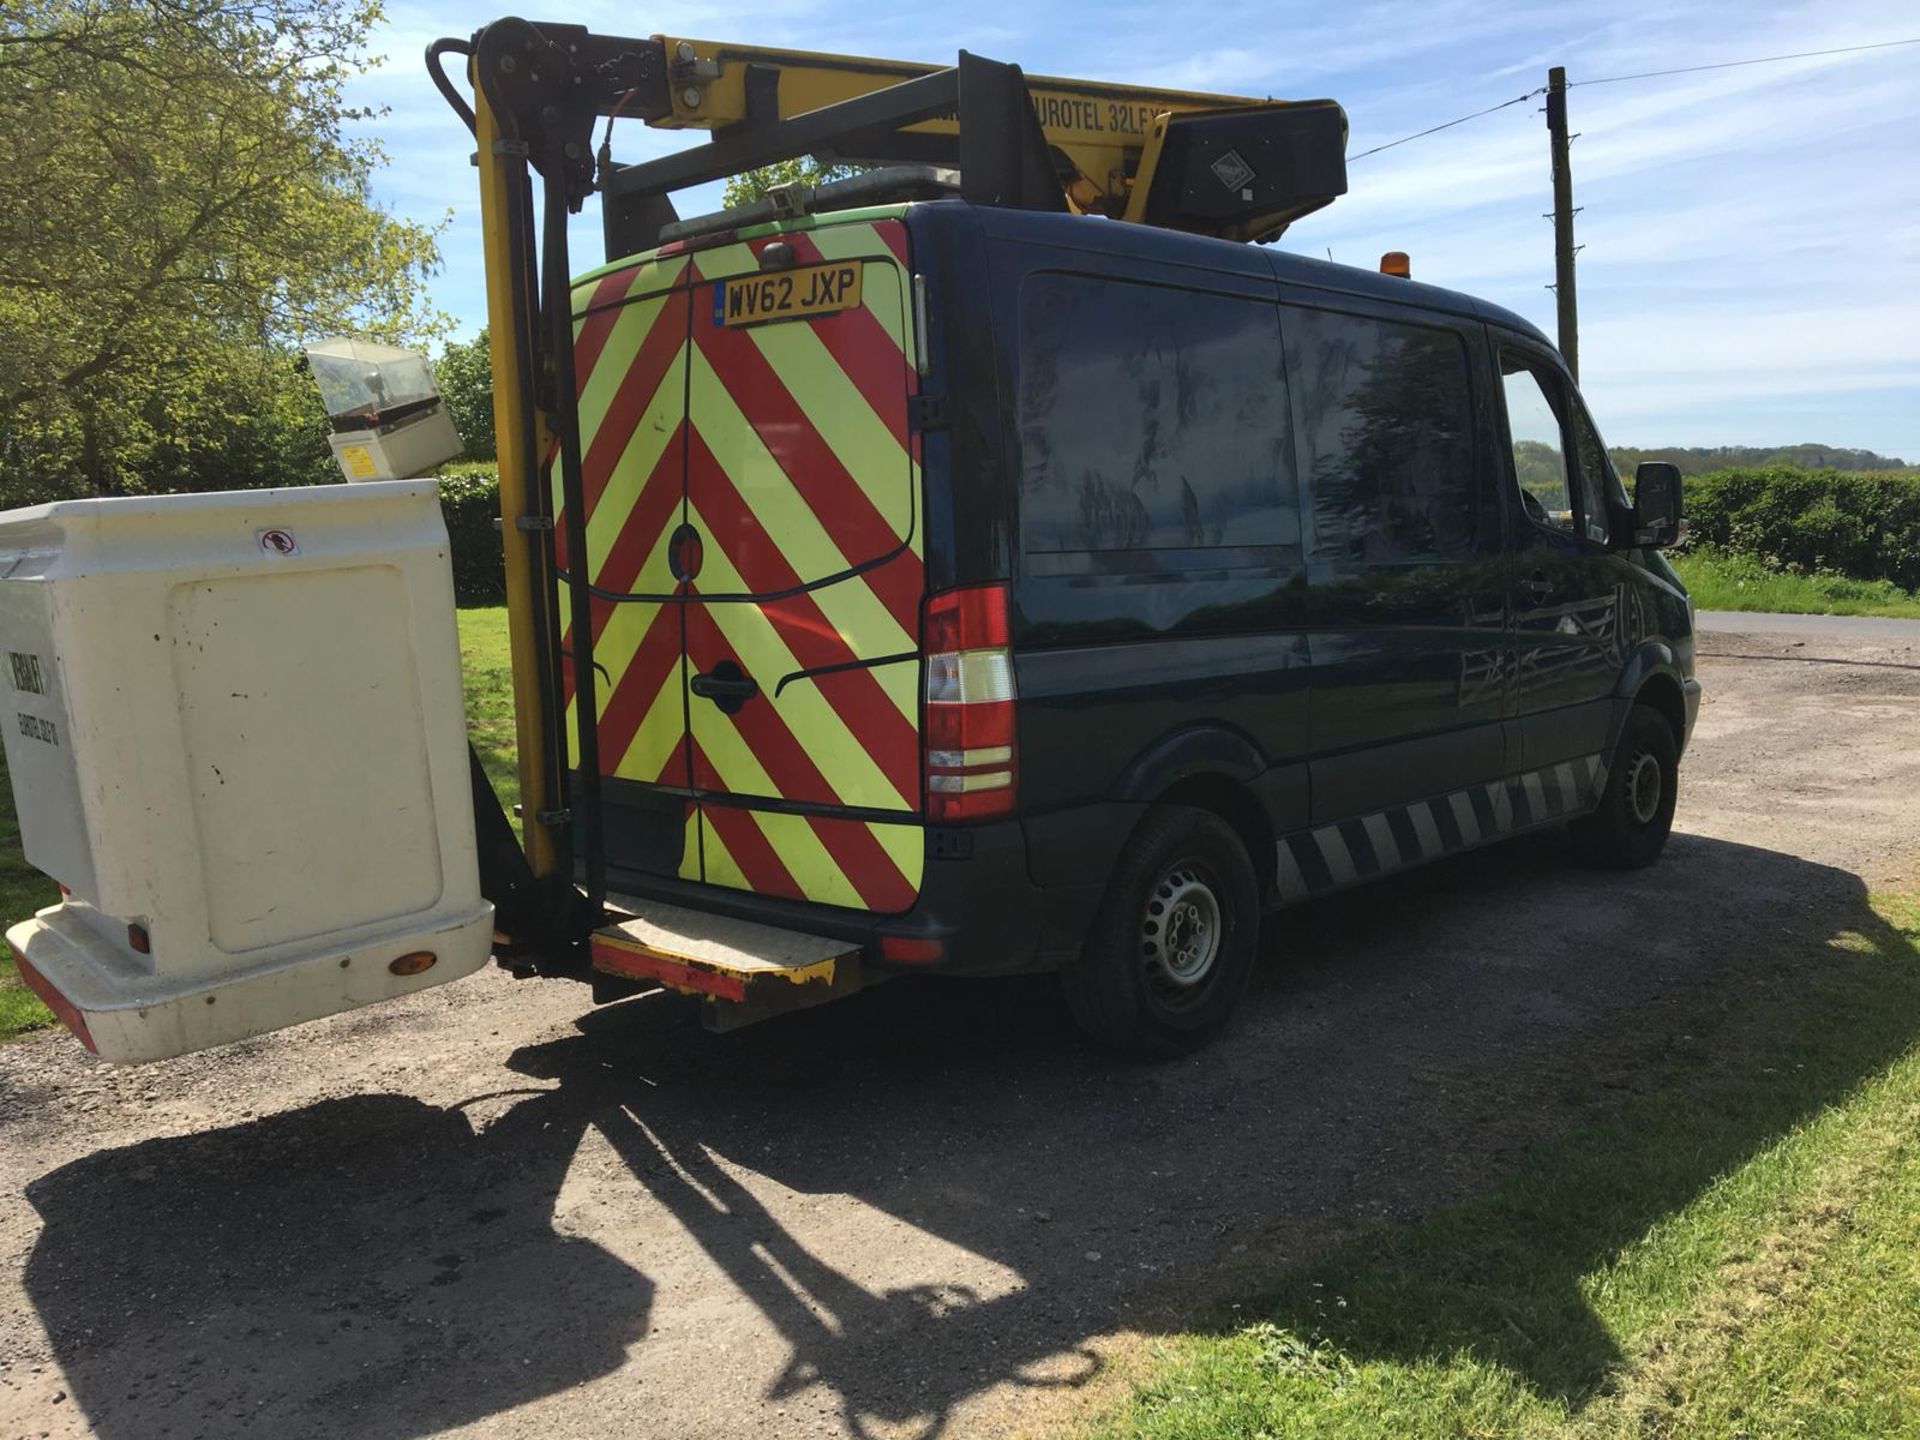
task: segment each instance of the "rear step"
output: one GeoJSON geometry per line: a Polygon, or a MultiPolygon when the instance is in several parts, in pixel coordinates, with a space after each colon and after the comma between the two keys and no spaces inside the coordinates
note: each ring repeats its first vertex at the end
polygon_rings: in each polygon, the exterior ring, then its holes
{"type": "Polygon", "coordinates": [[[865,983],[859,944],[655,902],[609,896],[609,908],[622,917],[592,934],[591,966],[602,974],[655,983],[672,990],[707,999],[702,1015],[709,1029],[725,1031],[851,994],[865,983]]]}

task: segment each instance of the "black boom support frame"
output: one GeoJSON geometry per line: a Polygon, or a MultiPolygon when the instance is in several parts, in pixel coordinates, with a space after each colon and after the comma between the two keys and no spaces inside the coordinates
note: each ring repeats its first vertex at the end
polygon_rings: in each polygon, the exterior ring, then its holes
{"type": "MultiPolygon", "coordinates": [[[[859,161],[911,160],[959,166],[962,198],[978,204],[1058,211],[1067,209],[1060,178],[1018,67],[962,52],[955,67],[904,80],[880,90],[789,118],[752,120],[684,152],[609,171],[602,180],[608,259],[650,247],[673,217],[670,193],[802,155],[823,154],[859,161]],[[958,138],[906,133],[906,127],[951,114],[960,116],[958,138]]],[[[778,73],[756,66],[749,73],[749,107],[773,115],[771,85],[778,73]]]]}

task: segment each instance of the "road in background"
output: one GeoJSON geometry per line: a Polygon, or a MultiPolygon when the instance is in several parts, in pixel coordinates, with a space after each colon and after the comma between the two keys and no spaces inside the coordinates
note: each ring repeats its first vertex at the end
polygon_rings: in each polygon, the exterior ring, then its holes
{"type": "Polygon", "coordinates": [[[1834,637],[1865,643],[1920,643],[1920,619],[1867,616],[1796,614],[1701,610],[1695,616],[1701,632],[1752,634],[1789,638],[1834,637]]]}

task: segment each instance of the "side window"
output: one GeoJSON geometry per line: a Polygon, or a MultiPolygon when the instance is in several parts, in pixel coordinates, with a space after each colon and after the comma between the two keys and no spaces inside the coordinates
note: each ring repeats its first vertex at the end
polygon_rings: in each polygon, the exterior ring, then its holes
{"type": "Polygon", "coordinates": [[[1284,318],[1290,380],[1301,395],[1311,469],[1308,478],[1312,566],[1319,573],[1346,574],[1378,566],[1431,564],[1465,560],[1475,547],[1478,479],[1474,463],[1468,359],[1462,339],[1450,330],[1319,310],[1289,309],[1284,318]]]}
{"type": "Polygon", "coordinates": [[[1589,418],[1576,401],[1574,408],[1575,449],[1577,461],[1578,493],[1585,534],[1590,541],[1603,547],[1608,543],[1610,534],[1608,500],[1617,485],[1611,462],[1589,418]]]}
{"type": "Polygon", "coordinates": [[[1536,523],[1569,535],[1583,535],[1595,544],[1606,545],[1609,537],[1608,497],[1617,489],[1611,463],[1591,423],[1558,374],[1534,368],[1532,361],[1512,352],[1502,352],[1503,382],[1515,473],[1523,507],[1536,523]],[[1571,457],[1565,443],[1571,434],[1571,457]]]}
{"type": "Polygon", "coordinates": [[[1058,273],[1031,276],[1021,294],[1018,410],[1021,452],[1021,544],[1029,556],[1255,547],[1298,547],[1298,500],[1275,305],[1257,300],[1058,273]]]}
{"type": "Polygon", "coordinates": [[[1524,508],[1533,520],[1569,534],[1575,533],[1572,494],[1559,414],[1535,372],[1510,355],[1502,357],[1503,383],[1515,474],[1524,508]]]}

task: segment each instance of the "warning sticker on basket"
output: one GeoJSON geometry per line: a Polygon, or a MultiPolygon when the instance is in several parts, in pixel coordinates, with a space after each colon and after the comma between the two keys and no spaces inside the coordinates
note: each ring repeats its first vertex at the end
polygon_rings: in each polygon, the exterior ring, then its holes
{"type": "Polygon", "coordinates": [[[35,654],[9,651],[7,656],[12,677],[13,688],[20,692],[41,695],[46,693],[44,670],[39,656],[35,654]]]}
{"type": "Polygon", "coordinates": [[[290,531],[278,527],[257,532],[257,538],[262,550],[285,557],[295,556],[299,554],[299,549],[296,539],[290,531]]]}
{"type": "Polygon", "coordinates": [[[378,471],[371,449],[365,445],[351,444],[341,446],[338,451],[339,457],[349,476],[356,478],[376,478],[378,471]]]}
{"type": "Polygon", "coordinates": [[[1256,172],[1236,150],[1229,149],[1211,164],[1211,170],[1228,190],[1238,192],[1246,188],[1256,178],[1256,172]]]}

